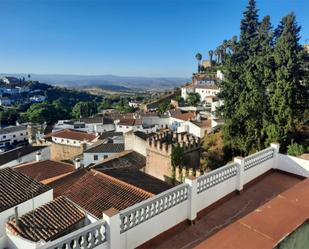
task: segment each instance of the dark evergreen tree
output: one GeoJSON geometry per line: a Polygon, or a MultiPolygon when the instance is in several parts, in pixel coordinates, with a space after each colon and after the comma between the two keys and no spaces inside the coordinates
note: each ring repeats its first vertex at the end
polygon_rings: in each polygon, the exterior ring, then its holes
{"type": "Polygon", "coordinates": [[[302,56],[303,49],[299,42],[299,36],[300,28],[297,24],[295,15],[292,13],[282,19],[280,26],[280,35],[277,39],[274,51],[274,58],[276,70],[275,73],[275,82],[270,85],[270,107],[273,121],[267,128],[268,141],[276,141],[280,143],[283,151],[290,144],[295,135],[296,127],[301,115],[306,109],[305,105],[306,101],[304,98],[302,91],[308,91],[305,80],[305,70],[302,70],[304,62],[302,56]]]}

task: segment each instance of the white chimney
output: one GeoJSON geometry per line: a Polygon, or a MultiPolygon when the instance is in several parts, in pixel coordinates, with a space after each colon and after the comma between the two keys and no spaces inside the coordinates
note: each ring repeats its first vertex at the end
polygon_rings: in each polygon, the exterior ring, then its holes
{"type": "Polygon", "coordinates": [[[79,169],[81,167],[81,163],[79,158],[76,158],[74,162],[75,166],[75,169],[79,169]]]}
{"type": "Polygon", "coordinates": [[[41,161],[41,153],[39,150],[36,154],[36,160],[37,162],[41,161]]]}

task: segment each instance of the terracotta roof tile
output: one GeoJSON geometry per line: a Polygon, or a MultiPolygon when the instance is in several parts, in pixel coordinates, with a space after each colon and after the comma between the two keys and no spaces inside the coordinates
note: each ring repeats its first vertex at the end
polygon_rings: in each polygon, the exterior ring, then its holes
{"type": "Polygon", "coordinates": [[[184,112],[184,113],[182,112],[178,109],[172,109],[174,110],[170,110],[171,117],[182,120],[187,121],[191,120],[195,117],[195,113],[191,112],[184,112]]]}
{"type": "Polygon", "coordinates": [[[71,201],[64,197],[60,197],[56,199],[32,211],[18,218],[18,226],[15,219],[12,220],[7,223],[7,228],[14,234],[22,237],[32,241],[37,241],[41,240],[48,241],[55,239],[65,233],[69,231],[75,230],[73,226],[85,218],[85,214],[76,207],[71,201]]]}
{"type": "Polygon", "coordinates": [[[120,120],[117,125],[130,126],[135,126],[142,125],[142,120],[140,119],[120,119],[120,120]]]}
{"type": "Polygon", "coordinates": [[[82,141],[86,140],[87,141],[92,141],[97,137],[96,134],[93,133],[89,133],[78,131],[67,129],[59,131],[53,133],[48,136],[53,137],[57,137],[61,138],[77,140],[82,141]]]}
{"type": "Polygon", "coordinates": [[[60,178],[50,182],[46,184],[53,189],[53,194],[55,199],[56,198],[60,196],[67,190],[76,182],[82,177],[86,174],[87,174],[87,170],[83,169],[79,169],[60,178]]]}
{"type": "Polygon", "coordinates": [[[146,199],[147,199],[154,195],[150,193],[126,183],[102,173],[95,170],[90,170],[85,174],[77,181],[66,191],[62,194],[84,209],[98,218],[102,218],[103,212],[104,211],[110,208],[114,208],[118,210],[122,210],[146,199]]]}
{"type": "Polygon", "coordinates": [[[26,176],[19,172],[11,168],[0,169],[0,213],[7,209],[15,206],[30,199],[33,194],[34,197],[50,190],[51,188],[40,183],[27,176],[26,176]]]}
{"type": "Polygon", "coordinates": [[[73,171],[75,170],[75,166],[71,164],[60,162],[49,160],[44,160],[46,161],[41,161],[37,162],[37,161],[24,164],[14,167],[15,170],[24,174],[44,184],[46,184],[73,171]]]}

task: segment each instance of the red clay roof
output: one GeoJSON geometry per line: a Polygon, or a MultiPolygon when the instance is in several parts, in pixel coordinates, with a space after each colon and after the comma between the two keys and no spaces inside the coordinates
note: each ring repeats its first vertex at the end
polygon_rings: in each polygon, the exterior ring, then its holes
{"type": "Polygon", "coordinates": [[[178,109],[172,109],[174,110],[170,110],[171,117],[182,120],[186,121],[191,120],[195,117],[195,114],[192,112],[187,112],[183,113],[178,109]]]}
{"type": "Polygon", "coordinates": [[[53,193],[62,194],[84,209],[98,218],[102,218],[103,211],[113,207],[118,210],[122,210],[146,199],[147,199],[154,195],[134,186],[95,170],[79,170],[64,177],[48,185],[55,188],[53,193]]]}
{"type": "Polygon", "coordinates": [[[87,170],[83,169],[79,169],[60,178],[50,182],[46,184],[53,189],[53,194],[54,198],[56,198],[60,196],[67,190],[76,182],[86,174],[87,174],[87,170]]]}
{"type": "Polygon", "coordinates": [[[74,165],[66,163],[49,160],[43,160],[45,161],[41,161],[37,162],[37,161],[24,164],[14,167],[15,170],[24,174],[44,184],[46,184],[59,178],[69,173],[74,171],[75,169],[74,165]]]}
{"type": "Polygon", "coordinates": [[[271,249],[275,246],[283,239],[306,221],[309,217],[309,178],[299,183],[293,187],[279,195],[243,218],[217,233],[196,247],[198,249],[206,248],[219,249],[225,248],[228,249],[254,249],[267,248],[271,249]]]}
{"type": "Polygon", "coordinates": [[[7,209],[15,206],[30,199],[32,195],[35,197],[41,194],[50,190],[50,187],[44,185],[27,176],[26,176],[19,172],[11,168],[0,169],[0,213],[7,209]]]}
{"type": "Polygon", "coordinates": [[[118,125],[129,126],[135,126],[142,125],[142,120],[140,119],[121,119],[118,124],[118,125]]]}
{"type": "Polygon", "coordinates": [[[15,235],[17,235],[32,241],[37,241],[42,240],[47,241],[52,240],[58,237],[68,231],[73,230],[75,224],[76,224],[85,218],[85,214],[81,211],[69,200],[64,197],[60,197],[46,204],[35,209],[33,214],[32,211],[18,218],[19,224],[17,226],[15,218],[7,223],[7,228],[15,235]],[[35,223],[35,227],[33,226],[35,223]]]}
{"type": "Polygon", "coordinates": [[[59,131],[53,133],[48,136],[52,137],[56,137],[68,139],[83,141],[85,140],[87,141],[91,141],[95,139],[97,137],[96,134],[93,133],[89,133],[78,131],[67,129],[59,131]]]}

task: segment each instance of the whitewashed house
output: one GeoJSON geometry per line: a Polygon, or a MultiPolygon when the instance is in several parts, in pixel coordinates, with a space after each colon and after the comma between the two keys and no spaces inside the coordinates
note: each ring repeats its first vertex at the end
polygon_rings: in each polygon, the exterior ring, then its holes
{"type": "Polygon", "coordinates": [[[91,146],[90,148],[85,151],[84,152],[83,156],[84,166],[87,166],[91,164],[96,163],[103,160],[115,155],[123,151],[124,151],[124,144],[122,143],[105,143],[102,141],[100,141],[91,146]]]}
{"type": "Polygon", "coordinates": [[[52,142],[59,144],[66,145],[74,146],[79,148],[82,144],[91,145],[97,140],[98,136],[94,133],[90,133],[79,131],[67,129],[63,130],[62,130],[55,132],[54,132],[49,136],[52,138],[52,142]]]}
{"type": "MultiPolygon", "coordinates": [[[[10,244],[9,239],[6,232],[6,223],[11,220],[32,210],[52,200],[53,198],[53,190],[49,187],[38,182],[11,168],[6,168],[4,169],[0,169],[0,191],[1,195],[0,202],[0,248],[14,248],[14,246],[10,244]]],[[[20,248],[27,248],[26,245],[20,244],[20,248]]]]}
{"type": "Polygon", "coordinates": [[[22,125],[18,125],[20,126],[11,126],[4,128],[0,129],[0,148],[4,148],[13,144],[16,144],[20,142],[27,142],[28,140],[28,134],[27,127],[22,125]]]}
{"type": "Polygon", "coordinates": [[[46,160],[50,159],[50,147],[48,146],[32,146],[28,145],[30,146],[19,147],[9,151],[5,152],[2,154],[0,154],[0,168],[12,167],[22,163],[25,163],[37,160],[46,160]]]}

